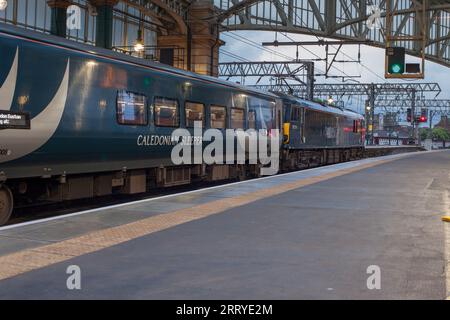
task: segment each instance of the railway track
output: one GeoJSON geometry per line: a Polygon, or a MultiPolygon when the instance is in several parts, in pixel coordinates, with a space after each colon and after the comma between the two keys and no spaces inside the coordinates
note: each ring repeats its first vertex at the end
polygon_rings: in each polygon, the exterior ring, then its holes
{"type": "MultiPolygon", "coordinates": [[[[180,193],[218,186],[223,186],[237,182],[237,179],[228,180],[213,182],[197,182],[186,185],[152,190],[148,192],[136,195],[132,195],[118,194],[93,198],[59,202],[57,203],[43,203],[32,205],[22,205],[14,209],[13,215],[8,223],[3,227],[9,227],[18,224],[44,219],[76,213],[77,212],[124,204],[136,201],[148,199],[180,193]]],[[[394,153],[401,153],[421,150],[419,148],[406,147],[402,148],[388,148],[366,149],[365,158],[370,157],[376,157],[394,153]]],[[[281,174],[309,169],[308,168],[279,173],[281,174]]],[[[247,180],[262,179],[260,178],[248,178],[247,180]]],[[[330,166],[326,164],[316,167],[330,166]]]]}
{"type": "Polygon", "coordinates": [[[235,180],[228,180],[215,183],[208,182],[198,183],[194,183],[189,185],[165,188],[165,189],[152,190],[145,193],[134,195],[118,194],[86,199],[66,201],[55,203],[42,203],[31,205],[22,205],[14,209],[13,214],[9,222],[3,226],[10,226],[37,220],[50,218],[74,213],[76,212],[102,208],[142,200],[181,193],[209,187],[224,185],[235,182],[235,180]]]}

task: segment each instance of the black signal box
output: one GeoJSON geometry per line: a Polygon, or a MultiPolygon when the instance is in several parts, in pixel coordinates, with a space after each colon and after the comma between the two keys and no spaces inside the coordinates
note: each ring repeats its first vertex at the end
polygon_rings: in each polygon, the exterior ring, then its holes
{"type": "Polygon", "coordinates": [[[387,73],[392,74],[403,74],[405,71],[405,48],[403,47],[388,47],[387,49],[386,47],[387,65],[387,73]]]}

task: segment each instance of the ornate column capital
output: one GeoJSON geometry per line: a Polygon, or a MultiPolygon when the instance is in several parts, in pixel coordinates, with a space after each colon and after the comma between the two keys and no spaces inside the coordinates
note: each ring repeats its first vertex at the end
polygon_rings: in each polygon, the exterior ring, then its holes
{"type": "Polygon", "coordinates": [[[61,8],[65,9],[71,5],[72,3],[71,1],[67,0],[48,0],[47,3],[47,5],[51,8],[61,8]]]}
{"type": "Polygon", "coordinates": [[[103,6],[109,6],[113,7],[118,4],[119,0],[89,0],[89,3],[94,6],[96,7],[103,6]]]}

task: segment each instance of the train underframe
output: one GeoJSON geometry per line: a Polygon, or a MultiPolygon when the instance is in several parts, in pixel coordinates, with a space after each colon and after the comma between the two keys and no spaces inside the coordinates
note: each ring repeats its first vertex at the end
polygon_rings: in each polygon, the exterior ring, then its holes
{"type": "MultiPolygon", "coordinates": [[[[260,176],[261,166],[248,164],[235,164],[233,165],[199,165],[164,167],[91,174],[81,174],[65,176],[54,176],[46,178],[34,178],[9,180],[0,184],[0,225],[4,224],[9,220],[15,203],[19,206],[26,204],[49,203],[91,198],[119,194],[135,194],[144,193],[157,188],[163,188],[189,184],[193,182],[205,181],[210,182],[228,180],[243,180],[260,176]]],[[[364,157],[364,150],[361,146],[352,148],[305,149],[284,149],[281,154],[281,172],[303,169],[360,159],[364,157]]]]}
{"type": "Polygon", "coordinates": [[[352,147],[350,148],[330,148],[322,149],[324,148],[298,149],[286,149],[282,151],[282,159],[281,163],[282,165],[281,170],[286,171],[302,169],[325,165],[327,165],[360,159],[364,157],[364,147],[352,147]]]}

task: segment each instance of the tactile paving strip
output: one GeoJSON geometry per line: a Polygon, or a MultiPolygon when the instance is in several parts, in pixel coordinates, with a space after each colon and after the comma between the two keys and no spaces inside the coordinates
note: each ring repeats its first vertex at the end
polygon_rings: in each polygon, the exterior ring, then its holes
{"type": "Polygon", "coordinates": [[[248,193],[230,198],[222,199],[188,208],[154,216],[119,226],[93,232],[67,240],[21,251],[0,257],[0,281],[9,278],[37,269],[45,267],[83,255],[94,252],[147,235],[192,221],[200,219],[260,200],[299,188],[378,165],[395,160],[396,159],[388,159],[375,161],[367,164],[358,165],[349,169],[342,169],[334,172],[279,185],[274,188],[270,188],[248,193]]]}

